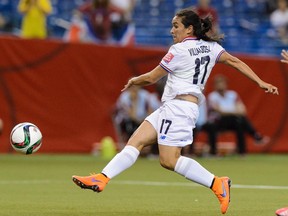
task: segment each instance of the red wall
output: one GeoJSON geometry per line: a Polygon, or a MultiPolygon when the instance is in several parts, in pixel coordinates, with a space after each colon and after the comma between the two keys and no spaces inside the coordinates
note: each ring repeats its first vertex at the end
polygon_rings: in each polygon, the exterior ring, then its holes
{"type": "MultiPolygon", "coordinates": [[[[4,129],[0,139],[0,152],[10,152],[9,135],[11,128],[17,123],[27,121],[36,124],[43,133],[43,144],[39,152],[90,152],[94,142],[99,142],[101,138],[108,135],[115,138],[111,117],[113,106],[123,87],[129,77],[146,72],[156,66],[167,50],[142,48],[107,47],[88,44],[69,44],[56,41],[24,40],[13,38],[0,38],[0,45],[1,54],[0,63],[0,115],[4,122],[4,129]]],[[[249,150],[255,152],[263,151],[276,152],[288,151],[287,91],[288,77],[288,67],[280,63],[278,59],[268,59],[238,56],[247,63],[265,80],[279,86],[280,96],[267,95],[253,83],[232,69],[224,65],[217,65],[212,75],[219,73],[228,75],[230,87],[238,91],[247,107],[249,116],[257,128],[263,133],[272,137],[272,141],[268,146],[256,148],[249,139],[249,150]]],[[[212,88],[210,78],[206,92],[210,92],[212,88]]]]}

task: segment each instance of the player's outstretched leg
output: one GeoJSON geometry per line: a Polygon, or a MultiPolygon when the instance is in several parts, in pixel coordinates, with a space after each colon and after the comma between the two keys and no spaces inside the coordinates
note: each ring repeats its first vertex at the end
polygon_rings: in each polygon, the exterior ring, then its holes
{"type": "Polygon", "coordinates": [[[109,181],[111,179],[125,170],[132,166],[136,161],[140,153],[138,149],[132,146],[128,145],[110,161],[102,171],[100,174],[93,174],[95,175],[80,177],[82,176],[72,176],[72,181],[80,187],[86,189],[90,189],[96,192],[101,192],[109,181]]]}
{"type": "Polygon", "coordinates": [[[222,214],[225,214],[227,211],[229,206],[230,200],[230,195],[231,179],[230,181],[229,177],[217,177],[215,176],[213,183],[211,187],[212,190],[217,197],[220,203],[221,210],[222,214]]]}
{"type": "MultiPolygon", "coordinates": [[[[200,164],[196,161],[190,158],[185,157],[181,155],[178,159],[174,169],[174,171],[190,180],[194,182],[202,185],[209,188],[210,187],[213,191],[217,197],[220,203],[221,207],[221,211],[224,215],[225,214],[229,206],[230,198],[230,192],[231,180],[227,177],[220,177],[220,178],[211,173],[200,164]]],[[[160,148],[162,148],[163,149],[164,148],[160,146],[160,148]]]]}
{"type": "Polygon", "coordinates": [[[109,181],[110,179],[103,174],[101,172],[100,174],[96,174],[88,176],[80,177],[82,176],[72,176],[72,179],[75,184],[84,189],[90,189],[94,191],[99,193],[99,192],[103,191],[106,185],[109,181]]]}

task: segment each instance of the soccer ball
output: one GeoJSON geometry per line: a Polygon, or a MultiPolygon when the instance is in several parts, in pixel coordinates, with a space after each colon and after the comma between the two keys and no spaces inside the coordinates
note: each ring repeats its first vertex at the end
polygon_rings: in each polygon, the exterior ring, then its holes
{"type": "Polygon", "coordinates": [[[12,130],[10,136],[10,142],[13,148],[18,152],[25,154],[31,154],[35,152],[41,147],[42,141],[42,134],[38,127],[37,126],[33,124],[28,122],[24,122],[24,123],[17,124],[12,130]]]}

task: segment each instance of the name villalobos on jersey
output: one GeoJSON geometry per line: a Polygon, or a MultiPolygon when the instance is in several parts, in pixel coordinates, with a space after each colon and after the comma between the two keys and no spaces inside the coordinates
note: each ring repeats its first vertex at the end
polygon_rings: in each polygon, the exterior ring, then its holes
{"type": "Polygon", "coordinates": [[[191,56],[195,56],[202,53],[207,53],[211,52],[210,46],[207,46],[203,45],[195,48],[192,48],[188,49],[189,52],[191,56]]]}

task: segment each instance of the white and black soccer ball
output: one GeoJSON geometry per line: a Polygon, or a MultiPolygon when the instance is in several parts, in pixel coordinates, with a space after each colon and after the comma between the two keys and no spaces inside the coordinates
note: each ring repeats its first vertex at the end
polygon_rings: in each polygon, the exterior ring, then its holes
{"type": "Polygon", "coordinates": [[[10,142],[12,146],[16,151],[21,153],[24,154],[31,154],[35,152],[41,147],[42,141],[42,134],[38,127],[37,126],[33,124],[28,122],[24,122],[24,123],[17,124],[12,130],[10,136],[10,142]]]}

